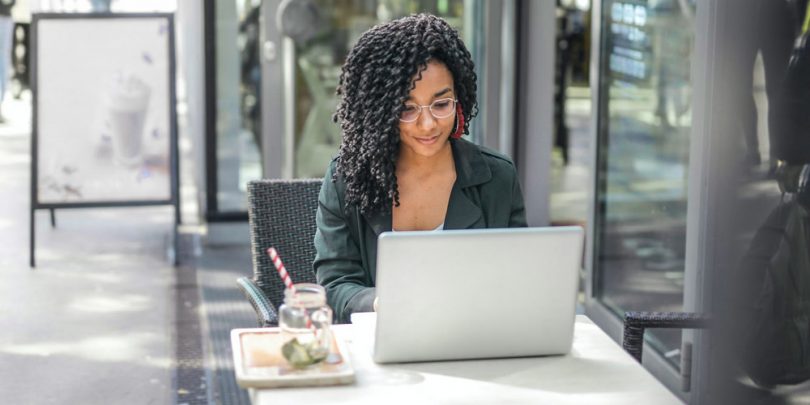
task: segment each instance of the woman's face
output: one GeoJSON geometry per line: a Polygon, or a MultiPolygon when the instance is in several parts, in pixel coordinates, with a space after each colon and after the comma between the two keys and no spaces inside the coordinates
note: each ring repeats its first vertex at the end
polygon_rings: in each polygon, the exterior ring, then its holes
{"type": "Polygon", "coordinates": [[[429,61],[425,70],[421,74],[421,79],[417,80],[406,101],[406,109],[413,110],[414,106],[422,106],[421,111],[415,121],[409,122],[399,122],[401,144],[399,153],[412,154],[424,157],[432,157],[448,145],[448,139],[454,126],[456,113],[453,101],[456,98],[452,74],[443,63],[435,61],[429,61]],[[435,102],[433,112],[441,116],[443,111],[447,111],[448,106],[452,111],[448,116],[441,118],[434,117],[428,106],[435,102]]]}

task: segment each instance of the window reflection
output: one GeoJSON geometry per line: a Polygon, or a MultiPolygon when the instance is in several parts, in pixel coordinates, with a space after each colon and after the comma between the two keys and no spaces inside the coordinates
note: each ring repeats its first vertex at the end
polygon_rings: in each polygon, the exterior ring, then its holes
{"type": "MultiPolygon", "coordinates": [[[[289,3],[298,10],[278,10],[283,33],[294,41],[296,57],[295,70],[295,159],[294,177],[322,177],[327,164],[337,152],[341,136],[339,126],[331,121],[337,104],[336,89],[342,64],[349,51],[361,34],[378,23],[420,12],[427,12],[444,18],[450,25],[463,33],[464,0],[390,0],[368,1],[346,0],[308,0],[301,2],[289,3]]],[[[473,50],[469,38],[465,38],[469,47],[473,50]]]]}
{"type": "Polygon", "coordinates": [[[711,403],[795,403],[808,399],[809,361],[808,319],[810,308],[807,304],[810,268],[810,138],[810,3],[806,0],[786,1],[747,0],[738,2],[727,12],[733,16],[717,44],[725,51],[713,61],[729,67],[711,85],[724,102],[713,118],[717,132],[712,134],[721,146],[711,152],[712,168],[724,176],[714,197],[716,206],[711,209],[718,232],[726,242],[715,250],[715,295],[730,298],[713,302],[712,311],[721,315],[713,336],[720,350],[711,358],[727,364],[717,367],[727,392],[714,393],[711,403]]]}
{"type": "Polygon", "coordinates": [[[216,127],[217,207],[219,211],[246,211],[246,182],[260,178],[262,173],[260,156],[261,134],[260,108],[261,65],[259,59],[260,17],[260,0],[215,1],[216,59],[216,85],[217,123],[216,127]]]}
{"type": "Polygon", "coordinates": [[[581,186],[589,182],[591,146],[590,135],[592,108],[591,90],[589,81],[591,16],[590,15],[590,1],[572,0],[562,0],[558,2],[557,13],[556,51],[554,107],[554,146],[552,157],[550,216],[552,225],[578,225],[587,227],[588,207],[588,191],[581,186]]]}
{"type": "MultiPolygon", "coordinates": [[[[692,56],[694,25],[694,2],[682,0],[629,0],[604,2],[602,11],[601,80],[598,151],[595,276],[597,296],[620,316],[627,310],[676,311],[683,309],[683,299],[689,135],[691,130],[691,90],[690,67],[692,56]]],[[[680,331],[650,330],[651,344],[677,365],[679,360],[680,331]]]]}

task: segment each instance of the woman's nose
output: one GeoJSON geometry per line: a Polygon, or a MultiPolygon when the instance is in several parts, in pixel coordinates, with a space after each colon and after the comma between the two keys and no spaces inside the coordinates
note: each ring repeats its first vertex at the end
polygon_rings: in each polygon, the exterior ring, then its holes
{"type": "Polygon", "coordinates": [[[437,121],[428,108],[423,108],[420,115],[418,119],[418,124],[421,130],[431,130],[436,127],[437,121]]]}

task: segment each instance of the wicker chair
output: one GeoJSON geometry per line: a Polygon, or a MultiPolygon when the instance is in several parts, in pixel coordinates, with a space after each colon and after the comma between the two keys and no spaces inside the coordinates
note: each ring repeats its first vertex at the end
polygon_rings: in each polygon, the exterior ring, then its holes
{"type": "Polygon", "coordinates": [[[266,251],[270,247],[275,247],[283,261],[293,283],[316,282],[312,264],[315,256],[314,237],[316,229],[315,218],[318,202],[318,196],[322,183],[322,179],[282,180],[272,180],[249,181],[247,189],[249,222],[254,276],[251,278],[243,277],[236,281],[257,313],[259,326],[274,326],[278,324],[277,309],[283,301],[285,287],[270,259],[266,251]]]}
{"type": "Polygon", "coordinates": [[[680,312],[626,312],[625,316],[623,332],[623,340],[622,347],[641,364],[642,358],[642,354],[644,339],[644,333],[647,328],[668,328],[691,329],[700,329],[708,327],[710,320],[708,315],[703,314],[680,312]]]}

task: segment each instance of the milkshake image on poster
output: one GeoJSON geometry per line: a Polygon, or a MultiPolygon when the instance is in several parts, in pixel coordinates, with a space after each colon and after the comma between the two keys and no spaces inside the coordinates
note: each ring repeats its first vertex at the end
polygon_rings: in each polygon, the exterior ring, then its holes
{"type": "Polygon", "coordinates": [[[142,80],[138,76],[128,73],[117,72],[107,86],[106,97],[107,116],[106,125],[109,131],[113,158],[116,163],[130,167],[139,165],[143,161],[142,154],[144,126],[147,114],[150,96],[150,87],[142,80]]]}

